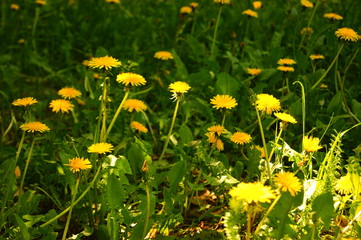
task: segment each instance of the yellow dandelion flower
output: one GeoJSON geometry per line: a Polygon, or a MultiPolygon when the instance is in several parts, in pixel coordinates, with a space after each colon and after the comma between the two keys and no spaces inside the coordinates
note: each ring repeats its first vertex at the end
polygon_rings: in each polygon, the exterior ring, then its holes
{"type": "Polygon", "coordinates": [[[217,150],[219,151],[223,151],[224,149],[224,145],[221,139],[216,139],[216,145],[215,145],[217,150]]]}
{"type": "Polygon", "coordinates": [[[113,67],[117,67],[121,66],[121,62],[117,59],[114,58],[110,56],[105,56],[103,57],[94,57],[92,58],[88,61],[87,62],[83,62],[83,64],[88,66],[94,69],[96,68],[108,70],[112,69],[113,67]]]}
{"type": "Polygon", "coordinates": [[[289,66],[279,66],[278,65],[277,70],[279,70],[283,72],[294,72],[294,68],[289,66]]]}
{"type": "Polygon", "coordinates": [[[282,172],[284,173],[280,173],[276,174],[275,181],[276,185],[282,190],[280,191],[286,192],[288,191],[293,196],[297,195],[301,190],[302,186],[299,179],[293,174],[295,173],[287,172],[282,172]]]}
{"type": "Polygon", "coordinates": [[[113,151],[113,145],[109,143],[105,143],[104,142],[100,143],[96,143],[89,146],[87,151],[90,153],[95,153],[102,154],[107,153],[113,151]]]}
{"type": "Polygon", "coordinates": [[[24,131],[29,132],[35,133],[33,132],[38,132],[42,133],[45,132],[50,131],[49,127],[46,125],[40,122],[32,121],[34,122],[28,122],[21,125],[20,124],[20,128],[24,131]]]}
{"type": "Polygon", "coordinates": [[[335,33],[336,36],[340,39],[346,41],[350,41],[355,42],[359,40],[360,38],[360,37],[357,33],[357,32],[350,28],[339,28],[335,33]]]}
{"type": "Polygon", "coordinates": [[[189,5],[194,9],[198,7],[200,5],[196,2],[191,2],[189,5]]]}
{"type": "Polygon", "coordinates": [[[301,0],[301,3],[304,7],[309,8],[313,8],[313,3],[308,0],[301,0]]]}
{"type": "Polygon", "coordinates": [[[14,3],[10,5],[11,10],[12,10],[16,11],[20,9],[20,6],[18,4],[14,4],[14,3]]]}
{"type": "Polygon", "coordinates": [[[215,125],[210,127],[206,130],[208,131],[219,136],[224,133],[225,133],[226,129],[223,126],[219,125],[215,125]]]}
{"type": "Polygon", "coordinates": [[[308,34],[310,35],[313,34],[314,31],[313,30],[311,27],[305,27],[301,29],[300,33],[301,35],[308,34]]]}
{"type": "Polygon", "coordinates": [[[238,144],[242,145],[246,143],[249,143],[252,138],[250,135],[244,132],[236,132],[231,136],[230,140],[235,143],[238,144]]]}
{"type": "Polygon", "coordinates": [[[132,112],[134,109],[137,112],[144,111],[148,108],[147,107],[143,101],[136,99],[128,99],[124,102],[124,106],[122,106],[130,112],[132,112]]]}
{"type": "Polygon", "coordinates": [[[61,89],[58,92],[59,95],[64,98],[67,99],[77,98],[81,96],[81,92],[78,90],[74,88],[70,87],[65,87],[61,89]]]}
{"type": "Polygon", "coordinates": [[[213,104],[213,108],[220,109],[231,109],[238,105],[238,104],[234,98],[232,96],[228,95],[217,95],[211,99],[210,103],[213,104]]]}
{"type": "Polygon", "coordinates": [[[318,60],[326,58],[322,55],[320,54],[319,54],[313,54],[308,57],[312,60],[318,60]]]}
{"type": "Polygon", "coordinates": [[[254,9],[260,9],[262,6],[262,2],[260,1],[253,1],[253,5],[254,9]]]}
{"type": "Polygon", "coordinates": [[[148,129],[142,124],[136,121],[132,121],[130,125],[131,127],[132,128],[138,131],[139,132],[147,133],[148,131],[148,129]]]}
{"type": "Polygon", "coordinates": [[[74,107],[74,106],[70,101],[63,99],[56,99],[58,100],[53,100],[51,101],[49,106],[52,110],[54,112],[58,113],[60,110],[63,113],[68,113],[69,111],[73,111],[74,107]]]}
{"type": "Polygon", "coordinates": [[[167,60],[172,59],[174,58],[172,53],[171,53],[167,51],[159,51],[154,54],[154,58],[160,59],[163,60],[167,60]]]}
{"type": "Polygon", "coordinates": [[[229,4],[232,2],[229,0],[214,0],[214,3],[225,4],[229,4]]]}
{"type": "Polygon", "coordinates": [[[120,0],[106,0],[106,2],[110,3],[119,4],[120,2],[120,0]]]}
{"type": "Polygon", "coordinates": [[[325,13],[323,16],[323,17],[334,20],[343,20],[343,17],[341,15],[334,13],[325,13]]]}
{"type": "Polygon", "coordinates": [[[257,99],[255,103],[256,104],[256,108],[260,111],[268,114],[272,114],[272,112],[279,111],[281,107],[280,102],[278,99],[271,95],[267,94],[257,94],[257,99]]]}
{"type": "Polygon", "coordinates": [[[265,186],[261,183],[260,182],[256,182],[254,183],[241,183],[234,187],[229,191],[230,196],[235,199],[239,201],[243,201],[249,204],[254,203],[262,202],[267,203],[271,201],[271,199],[277,198],[273,190],[269,186],[265,186]]]}
{"type": "Polygon", "coordinates": [[[336,182],[335,189],[341,193],[342,194],[349,194],[355,192],[355,189],[357,193],[358,192],[361,186],[361,178],[358,174],[352,173],[348,173],[344,176],[343,176],[336,182]]]}
{"type": "Polygon", "coordinates": [[[183,14],[188,14],[192,13],[193,10],[192,7],[186,6],[184,6],[180,8],[180,13],[183,14]]]}
{"type": "Polygon", "coordinates": [[[296,61],[292,59],[288,58],[282,58],[278,60],[277,63],[279,65],[292,65],[296,64],[296,61]]]}
{"type": "Polygon", "coordinates": [[[92,168],[91,162],[87,159],[76,157],[75,158],[69,159],[69,164],[63,164],[69,166],[70,169],[73,173],[78,172],[81,170],[89,169],[92,168]]]}
{"type": "Polygon", "coordinates": [[[117,79],[116,80],[117,82],[125,84],[126,86],[130,85],[132,86],[136,86],[145,85],[146,83],[146,81],[144,77],[138,74],[127,72],[129,73],[122,73],[117,75],[117,79]]]}
{"type": "Polygon", "coordinates": [[[16,178],[20,178],[21,176],[21,171],[19,166],[17,165],[14,171],[14,173],[16,177],[16,178]]]}
{"type": "Polygon", "coordinates": [[[251,75],[256,76],[260,74],[261,74],[262,70],[257,68],[247,68],[247,73],[251,75]]]}
{"type": "Polygon", "coordinates": [[[18,42],[20,44],[24,44],[25,43],[25,39],[19,39],[18,42]]]}
{"type": "Polygon", "coordinates": [[[38,102],[35,98],[31,97],[27,97],[25,98],[17,99],[12,102],[12,105],[17,106],[29,106],[34,104],[38,102]]]}
{"type": "Polygon", "coordinates": [[[296,119],[292,116],[290,114],[284,113],[274,113],[274,114],[276,117],[284,122],[286,122],[293,123],[293,124],[297,123],[296,119]]]}
{"type": "Polygon", "coordinates": [[[187,92],[191,88],[188,84],[188,83],[180,81],[176,81],[178,82],[171,83],[169,86],[170,92],[174,93],[183,94],[187,92]]]}
{"type": "Polygon", "coordinates": [[[218,140],[217,139],[216,135],[212,132],[208,132],[205,134],[208,138],[208,142],[213,144],[214,143],[218,140]]]}
{"type": "Polygon", "coordinates": [[[258,18],[258,13],[250,9],[246,9],[248,10],[245,10],[241,13],[244,15],[246,15],[252,17],[258,18]]]}
{"type": "Polygon", "coordinates": [[[48,3],[44,0],[36,0],[36,3],[39,5],[45,5],[48,3]]]}
{"type": "Polygon", "coordinates": [[[320,139],[319,138],[315,138],[311,136],[312,137],[305,136],[303,139],[303,146],[305,151],[310,152],[315,152],[322,148],[323,147],[319,145],[320,141],[320,139]]]}
{"type": "Polygon", "coordinates": [[[259,145],[254,146],[256,147],[256,149],[260,151],[260,154],[261,158],[265,158],[266,157],[265,153],[265,149],[264,148],[259,146],[259,145]]]}

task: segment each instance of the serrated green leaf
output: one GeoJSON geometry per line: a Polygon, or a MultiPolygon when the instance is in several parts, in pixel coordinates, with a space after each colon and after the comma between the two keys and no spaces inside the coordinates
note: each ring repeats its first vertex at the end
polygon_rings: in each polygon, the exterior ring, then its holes
{"type": "Polygon", "coordinates": [[[185,161],[179,161],[172,167],[168,174],[170,186],[170,192],[174,192],[176,189],[178,185],[182,180],[186,172],[186,165],[185,161]]]}
{"type": "Polygon", "coordinates": [[[224,72],[223,72],[218,75],[217,74],[217,79],[216,83],[217,93],[222,94],[230,95],[234,97],[236,97],[238,92],[240,88],[240,83],[228,74],[224,72]]]}
{"type": "Polygon", "coordinates": [[[121,181],[113,174],[112,174],[108,177],[107,182],[107,192],[106,190],[107,196],[107,200],[111,209],[117,209],[121,207],[124,199],[124,190],[121,181]]]}
{"type": "Polygon", "coordinates": [[[192,141],[193,140],[193,136],[192,132],[188,126],[184,124],[182,124],[178,132],[180,136],[180,142],[184,144],[186,144],[192,141]]]}

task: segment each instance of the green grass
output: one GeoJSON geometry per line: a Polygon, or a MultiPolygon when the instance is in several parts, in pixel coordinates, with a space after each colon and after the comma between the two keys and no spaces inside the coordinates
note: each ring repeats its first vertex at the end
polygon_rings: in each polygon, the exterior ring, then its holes
{"type": "Polygon", "coordinates": [[[42,6],[32,1],[5,1],[1,2],[0,43],[0,145],[0,239],[65,239],[75,235],[77,239],[140,239],[152,235],[157,239],[324,239],[361,238],[360,205],[361,166],[359,137],[361,132],[360,42],[342,41],[335,36],[336,29],[347,27],[361,33],[361,8],[357,1],[313,1],[314,8],[304,8],[298,0],[263,1],[257,19],[241,14],[245,9],[253,9],[252,1],[232,1],[231,5],[219,5],[210,0],[198,0],[199,6],[189,14],[179,14],[180,7],[189,5],[192,1],[136,1],[124,0],[117,4],[96,0],[49,1],[42,6]],[[242,197],[235,202],[229,191],[241,183],[259,183],[270,188],[275,195],[269,202],[246,203],[242,197]],[[269,94],[280,100],[281,111],[293,116],[298,123],[280,126],[281,121],[274,116],[255,109],[256,95],[262,93],[269,94]],[[80,98],[70,100],[74,105],[74,112],[56,113],[49,108],[50,101],[61,98],[57,91],[66,86],[78,89],[82,94],[80,98]],[[292,172],[303,186],[294,196],[279,189],[274,178],[279,172],[292,172]],[[109,55],[121,61],[122,66],[105,71],[84,66],[83,60],[109,55]],[[130,88],[116,81],[117,74],[130,71],[141,75],[148,81],[145,85],[130,88]],[[218,94],[232,96],[239,105],[225,111],[215,109],[209,101],[218,94]],[[129,112],[123,108],[116,114],[118,108],[124,98],[141,100],[148,106],[145,112],[129,112]],[[174,102],[167,86],[177,81],[186,82],[192,88],[174,102]],[[74,157],[88,158],[93,168],[73,173],[66,164],[74,157]],[[30,121],[38,121],[47,125],[51,131],[42,133],[25,133],[19,126],[30,121]],[[219,149],[222,140],[223,150],[219,150],[205,135],[210,127],[220,124],[226,129],[217,139],[219,149]],[[88,153],[88,146],[100,142],[111,143],[115,148],[106,154],[88,153]],[[321,149],[308,153],[301,142],[305,135],[319,138],[321,149]],[[294,72],[285,73],[277,70],[279,58],[295,59],[294,72]],[[238,145],[230,140],[236,131],[249,133],[252,138],[249,143],[238,145]],[[12,105],[13,101],[25,97],[35,97],[39,102],[27,108],[12,105]],[[154,58],[155,51],[170,51],[174,58],[166,61],[154,58]],[[148,133],[139,133],[130,127],[131,121],[138,121],[148,128],[148,133]],[[340,14],[344,19],[332,21],[322,16],[330,11],[340,14]],[[247,73],[247,68],[260,68],[263,72],[256,77],[247,73]],[[323,54],[324,59],[311,62],[310,54],[323,54]],[[267,147],[267,155],[262,158],[256,146],[267,147]],[[301,35],[301,29],[311,27],[314,33],[301,35]],[[20,5],[18,10],[11,10],[12,3],[20,5]]]}

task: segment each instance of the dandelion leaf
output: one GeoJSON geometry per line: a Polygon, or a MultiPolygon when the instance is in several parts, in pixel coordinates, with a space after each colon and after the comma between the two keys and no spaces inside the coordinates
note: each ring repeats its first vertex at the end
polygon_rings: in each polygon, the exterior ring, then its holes
{"type": "Polygon", "coordinates": [[[170,188],[170,192],[174,192],[177,188],[178,185],[182,180],[186,172],[186,165],[185,161],[179,161],[173,166],[169,172],[168,178],[169,177],[170,188]]]}
{"type": "Polygon", "coordinates": [[[182,124],[179,130],[180,140],[181,143],[186,144],[192,141],[193,139],[193,135],[191,130],[186,124],[182,124]]]}
{"type": "Polygon", "coordinates": [[[107,192],[106,190],[107,195],[107,199],[111,209],[117,209],[121,207],[124,199],[124,190],[121,181],[113,174],[112,174],[108,177],[107,188],[107,192]]]}
{"type": "Polygon", "coordinates": [[[333,199],[332,195],[330,192],[326,192],[317,196],[313,201],[312,204],[312,209],[315,213],[313,217],[314,217],[314,221],[317,221],[319,218],[323,223],[327,230],[330,226],[331,220],[334,214],[334,210],[333,199]]]}
{"type": "Polygon", "coordinates": [[[223,72],[218,75],[217,76],[216,89],[217,87],[217,93],[222,94],[230,95],[234,97],[236,97],[238,92],[240,88],[240,83],[228,74],[224,72],[223,72]]]}

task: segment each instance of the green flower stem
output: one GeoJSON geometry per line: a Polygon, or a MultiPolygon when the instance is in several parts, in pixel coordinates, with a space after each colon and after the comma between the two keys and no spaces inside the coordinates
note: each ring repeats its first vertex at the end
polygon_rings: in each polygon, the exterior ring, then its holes
{"type": "MultiPolygon", "coordinates": [[[[92,188],[100,173],[101,167],[99,167],[92,181],[81,195],[73,202],[73,206],[75,206],[78,202],[82,200],[82,199],[89,191],[92,188]]],[[[64,210],[59,214],[45,223],[40,226],[41,227],[45,227],[47,226],[65,214],[71,209],[71,206],[70,206],[64,210]]]]}
{"type": "Polygon", "coordinates": [[[225,120],[226,116],[226,111],[223,112],[223,117],[221,126],[224,127],[225,120]]]}
{"type": "Polygon", "coordinates": [[[271,211],[275,206],[281,197],[283,195],[280,195],[276,197],[276,198],[263,216],[256,229],[254,232],[255,236],[258,233],[262,226],[264,222],[268,216],[271,211]]]}
{"type": "Polygon", "coordinates": [[[35,52],[37,51],[36,47],[36,43],[35,38],[36,38],[35,34],[37,26],[39,19],[40,13],[40,9],[38,6],[36,9],[34,22],[32,28],[32,43],[33,51],[35,52]]]}
{"type": "Polygon", "coordinates": [[[273,184],[272,178],[271,174],[270,165],[270,160],[268,156],[267,146],[266,143],[263,128],[260,115],[259,114],[257,107],[255,107],[258,121],[261,134],[263,146],[264,148],[266,161],[267,163],[267,170],[268,176],[270,183],[271,187],[273,184]]]}
{"type": "Polygon", "coordinates": [[[274,151],[276,147],[276,145],[277,145],[283,131],[283,126],[282,128],[281,126],[280,131],[277,137],[276,136],[275,145],[272,149],[268,157],[269,159],[270,160],[271,160],[274,153],[274,151]]]}
{"type": "Polygon", "coordinates": [[[161,161],[164,156],[166,150],[169,142],[170,137],[172,133],[173,128],[175,123],[175,121],[177,114],[179,106],[180,101],[180,97],[178,97],[177,100],[176,105],[173,116],[169,132],[166,138],[163,149],[158,161],[161,161]]]}
{"type": "Polygon", "coordinates": [[[145,239],[146,235],[148,231],[149,220],[150,216],[150,206],[151,208],[150,203],[151,205],[150,192],[149,184],[148,179],[145,184],[146,190],[145,188],[146,192],[147,203],[147,208],[145,222],[143,230],[143,235],[142,239],[145,239]]]}
{"type": "Polygon", "coordinates": [[[143,111],[142,112],[142,113],[144,117],[145,118],[147,123],[153,139],[155,147],[156,145],[157,147],[158,143],[157,140],[154,134],[154,132],[148,117],[146,113],[143,111]]]}
{"type": "Polygon", "coordinates": [[[23,131],[22,135],[15,158],[12,165],[8,170],[5,175],[2,182],[5,182],[8,175],[10,175],[9,177],[9,181],[8,181],[6,190],[2,207],[1,211],[0,220],[0,228],[2,228],[5,218],[4,219],[4,214],[8,199],[12,186],[14,179],[15,175],[14,172],[20,155],[21,149],[22,151],[23,144],[25,137],[25,131],[23,131]]]}
{"type": "Polygon", "coordinates": [[[19,196],[18,199],[19,205],[18,209],[20,209],[21,200],[23,187],[25,179],[25,178],[28,168],[32,154],[35,141],[35,137],[34,135],[33,139],[29,152],[26,162],[26,163],[22,176],[20,184],[19,192],[19,196]]]}
{"type": "Polygon", "coordinates": [[[246,240],[250,240],[251,238],[251,213],[249,212],[247,212],[247,225],[246,240]]]}
{"type": "Polygon", "coordinates": [[[100,142],[106,142],[107,134],[106,129],[107,111],[107,85],[108,87],[107,79],[109,78],[105,77],[104,79],[103,86],[103,90],[101,102],[101,110],[100,110],[102,114],[102,121],[100,133],[100,142]]]}
{"type": "Polygon", "coordinates": [[[328,68],[320,78],[311,88],[311,90],[317,87],[320,83],[326,76],[330,70],[336,62],[336,61],[338,58],[344,46],[344,43],[342,43],[339,48],[337,53],[334,59],[328,68]]]}
{"type": "Polygon", "coordinates": [[[219,8],[219,10],[216,22],[214,33],[212,41],[211,50],[211,54],[210,58],[213,59],[214,59],[214,55],[215,43],[217,36],[219,24],[220,19],[222,10],[223,5],[222,7],[222,4],[219,8]]]}
{"type": "MultiPolygon", "coordinates": [[[[310,26],[314,16],[319,4],[319,0],[317,0],[317,1],[314,8],[313,7],[313,11],[310,18],[309,19],[307,26],[307,28],[308,30],[310,26]]],[[[299,49],[301,49],[303,42],[307,34],[306,32],[305,34],[303,34],[301,41],[299,45],[299,49]]]]}
{"type": "Polygon", "coordinates": [[[119,115],[122,108],[129,95],[130,91],[131,90],[127,90],[127,91],[124,96],[123,99],[118,108],[109,126],[106,133],[108,135],[110,132],[112,128],[113,127],[116,120],[119,115]]]}
{"type": "Polygon", "coordinates": [[[62,238],[62,240],[66,240],[66,236],[68,231],[71,218],[73,208],[75,205],[75,200],[79,184],[80,179],[79,175],[76,180],[76,182],[74,190],[71,201],[71,203],[68,215],[62,238]]]}
{"type": "Polygon", "coordinates": [[[79,123],[79,121],[74,111],[75,110],[71,110],[72,118],[73,116],[74,122],[75,124],[79,123]]]}
{"type": "MultiPolygon", "coordinates": [[[[306,114],[306,102],[305,91],[304,87],[302,83],[298,81],[295,81],[293,84],[297,83],[301,85],[302,95],[302,122],[303,132],[303,136],[302,134],[303,138],[301,139],[304,139],[305,135],[305,130],[306,114]]],[[[302,142],[302,151],[304,150],[303,141],[302,142]]]]}

